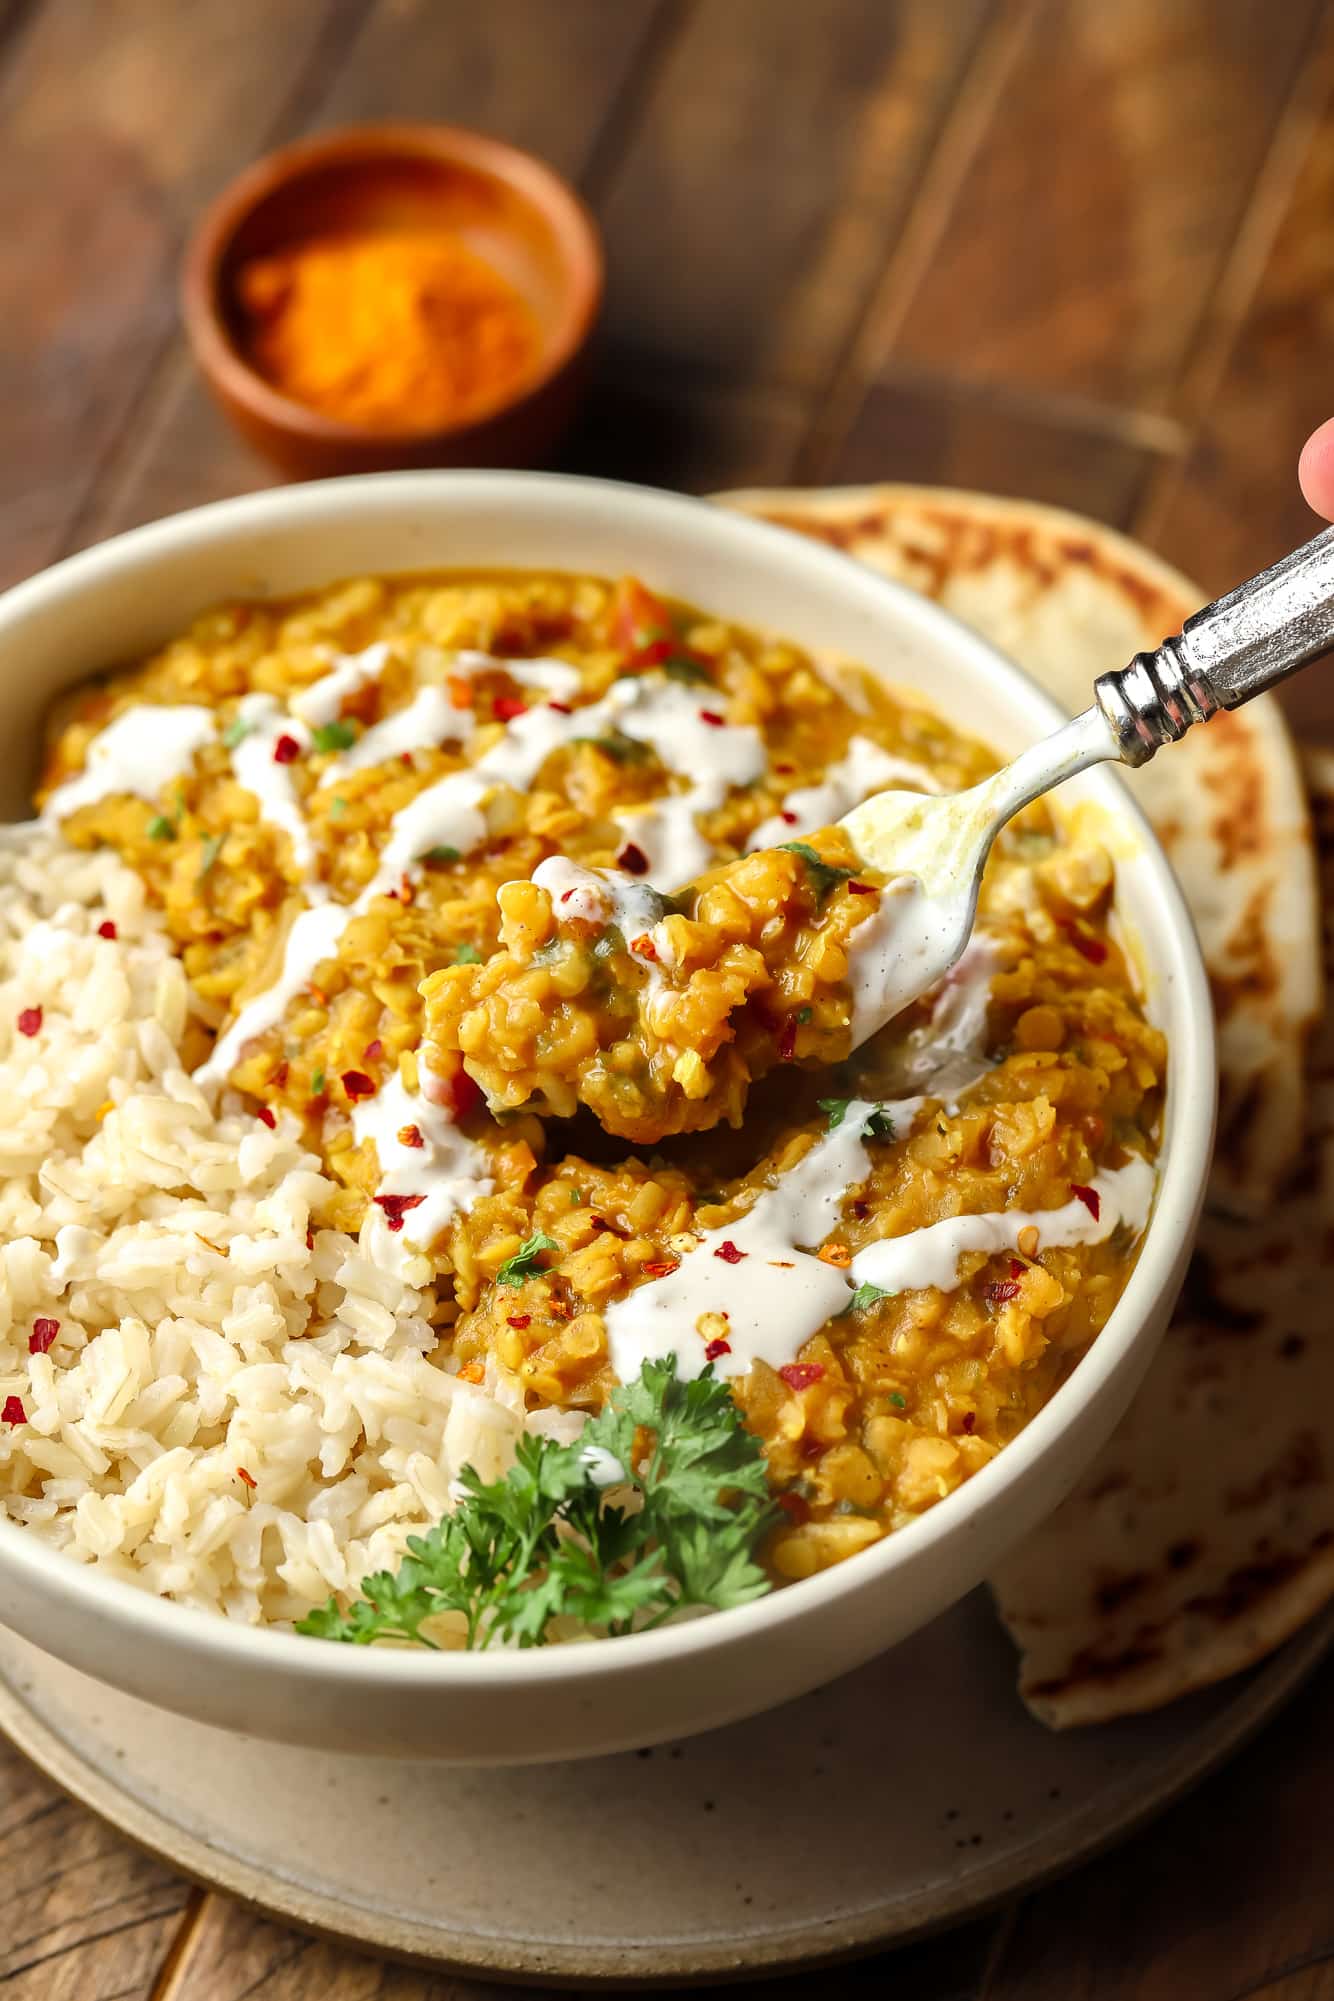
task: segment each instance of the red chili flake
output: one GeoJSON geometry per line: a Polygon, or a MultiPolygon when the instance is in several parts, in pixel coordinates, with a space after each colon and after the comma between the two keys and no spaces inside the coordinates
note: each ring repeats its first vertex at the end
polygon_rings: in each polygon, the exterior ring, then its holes
{"type": "Polygon", "coordinates": [[[871,895],[876,893],[875,886],[853,880],[848,882],[846,886],[849,893],[856,896],[871,895]]]}
{"type": "Polygon", "coordinates": [[[782,1367],[777,1371],[783,1381],[794,1391],[802,1391],[822,1378],[825,1372],[824,1365],[813,1363],[793,1363],[782,1367]]]}
{"type": "Polygon", "coordinates": [[[631,942],[631,952],[651,961],[656,961],[658,956],[656,949],[650,936],[646,934],[642,934],[631,942]]]}
{"type": "Polygon", "coordinates": [[[555,700],[550,700],[547,705],[551,709],[564,715],[569,715],[573,713],[571,705],[555,700]]]}
{"type": "Polygon", "coordinates": [[[306,1246],[309,1251],[314,1249],[315,1235],[313,1229],[308,1228],[306,1235],[306,1246]]]}
{"type": "Polygon", "coordinates": [[[1085,959],[1095,965],[1101,964],[1107,959],[1108,947],[1103,940],[1087,932],[1075,919],[1061,919],[1061,924],[1070,937],[1072,943],[1085,959]]]}
{"type": "Polygon", "coordinates": [[[677,649],[670,637],[651,641],[637,648],[631,656],[631,664],[640,667],[648,667],[662,664],[676,653],[677,649]]]}
{"type": "Polygon", "coordinates": [[[98,935],[104,939],[115,940],[117,936],[117,926],[113,920],[105,920],[97,926],[98,935]]]}
{"type": "Polygon", "coordinates": [[[1009,1271],[1012,1279],[1021,1279],[1028,1268],[1024,1262],[1018,1258],[1010,1258],[1009,1263],[1009,1271]]]}
{"type": "Polygon", "coordinates": [[[11,1395],[6,1398],[0,1410],[0,1422],[12,1425],[19,1425],[27,1422],[27,1416],[23,1403],[17,1395],[11,1395]]]}
{"type": "Polygon", "coordinates": [[[237,1476],[245,1485],[249,1489],[254,1491],[257,1487],[257,1480],[243,1467],[238,1466],[236,1470],[237,1476]]]}
{"type": "Polygon", "coordinates": [[[631,842],[626,844],[617,856],[617,865],[626,872],[639,876],[646,874],[650,865],[648,858],[642,849],[635,843],[631,842]]]}
{"type": "Polygon", "coordinates": [[[261,1107],[257,1114],[258,1120],[271,1130],[276,1128],[276,1118],[274,1113],[269,1107],[261,1107]]]}
{"type": "Polygon", "coordinates": [[[493,702],[493,715],[499,721],[508,723],[527,711],[528,705],[523,699],[513,696],[497,696],[493,702]]]}
{"type": "Polygon", "coordinates": [[[526,1329],[531,1324],[531,1314],[515,1314],[507,1317],[507,1323],[510,1327],[520,1330],[526,1329]]]}
{"type": "Polygon", "coordinates": [[[705,1348],[705,1358],[707,1362],[712,1362],[724,1355],[731,1353],[731,1347],[729,1342],[721,1337],[708,1342],[705,1348]]]}
{"type": "Polygon", "coordinates": [[[1089,1186],[1071,1183],[1071,1192],[1088,1210],[1095,1221],[1100,1219],[1100,1196],[1097,1190],[1089,1186]]]}
{"type": "Polygon", "coordinates": [[[797,1026],[795,1017],[789,1015],[783,1023],[778,1042],[778,1054],[781,1061],[792,1061],[795,1053],[797,1026]]]}
{"type": "Polygon", "coordinates": [[[961,1427],[965,1434],[972,1434],[974,1430],[976,1421],[976,1413],[969,1411],[962,1416],[961,1427]]]}
{"type": "Polygon", "coordinates": [[[353,1101],[375,1095],[376,1086],[373,1080],[364,1072],[356,1070],[349,1070],[343,1073],[340,1080],[348,1098],[353,1101]]]}
{"type": "Polygon", "coordinates": [[[701,721],[713,727],[725,727],[725,717],[716,711],[701,709],[699,713],[701,721]]]}
{"type": "Polygon", "coordinates": [[[396,1136],[399,1142],[406,1147],[413,1148],[422,1148],[424,1144],[424,1139],[419,1127],[415,1124],[409,1124],[399,1129],[396,1136]]]}
{"type": "Polygon", "coordinates": [[[283,733],[275,742],[272,760],[281,765],[291,764],[300,754],[301,746],[298,740],[289,734],[283,733]]]}
{"type": "Polygon", "coordinates": [[[481,1088],[467,1072],[461,1069],[447,1083],[443,1100],[456,1119],[461,1119],[479,1108],[484,1103],[484,1095],[481,1088]]]}
{"type": "Polygon", "coordinates": [[[283,1060],[275,1068],[270,1077],[269,1082],[277,1088],[281,1088],[287,1083],[289,1074],[289,1066],[287,1061],[283,1060]]]}
{"type": "Polygon", "coordinates": [[[563,904],[567,903],[578,894],[578,888],[571,888],[561,894],[559,901],[563,904]]]}
{"type": "Polygon", "coordinates": [[[27,1037],[34,1037],[40,1032],[43,1022],[43,1010],[39,1007],[22,1009],[17,1018],[17,1026],[20,1033],[27,1037]]]}
{"type": "Polygon", "coordinates": [[[388,1229],[393,1233],[402,1232],[405,1214],[421,1205],[426,1199],[423,1194],[411,1195],[376,1195],[373,1200],[384,1212],[388,1229]]]}
{"type": "Polygon", "coordinates": [[[793,775],[796,771],[796,765],[790,762],[777,762],[772,766],[775,773],[781,775],[793,775]]]}
{"type": "Polygon", "coordinates": [[[799,817],[797,813],[786,809],[781,809],[779,816],[786,825],[793,826],[799,824],[799,817]]]}
{"type": "Polygon", "coordinates": [[[363,1053],[364,1060],[370,1062],[376,1061],[382,1055],[383,1047],[381,1039],[377,1037],[368,1044],[363,1053]]]}
{"type": "Polygon", "coordinates": [[[1001,1281],[993,1283],[987,1287],[987,1297],[996,1302],[1001,1303],[1014,1299],[1020,1291],[1020,1287],[1017,1281],[1001,1281]]]}
{"type": "Polygon", "coordinates": [[[35,1354],[48,1352],[57,1337],[60,1326],[59,1320],[45,1317],[41,1317],[34,1320],[28,1344],[29,1352],[35,1354]]]}
{"type": "Polygon", "coordinates": [[[731,1239],[726,1239],[714,1250],[714,1256],[730,1265],[738,1265],[748,1254],[740,1250],[731,1239]]]}
{"type": "Polygon", "coordinates": [[[794,1525],[801,1525],[809,1521],[812,1512],[809,1503],[800,1495],[794,1492],[785,1492],[776,1496],[776,1503],[794,1525]]]}
{"type": "MultiPolygon", "coordinates": [[[[646,1276],[653,1279],[659,1279],[668,1276],[679,1267],[679,1259],[665,1259],[647,1262],[642,1269],[646,1276]]],[[[602,1220],[594,1218],[595,1223],[602,1220]]]]}

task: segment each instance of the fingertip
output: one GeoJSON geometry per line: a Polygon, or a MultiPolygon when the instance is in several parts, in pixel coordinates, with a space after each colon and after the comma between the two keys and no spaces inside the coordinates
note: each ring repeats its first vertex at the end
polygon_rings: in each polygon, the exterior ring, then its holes
{"type": "Polygon", "coordinates": [[[1309,506],[1326,520],[1334,520],[1334,418],[1321,425],[1307,441],[1300,455],[1298,473],[1301,490],[1309,506]]]}

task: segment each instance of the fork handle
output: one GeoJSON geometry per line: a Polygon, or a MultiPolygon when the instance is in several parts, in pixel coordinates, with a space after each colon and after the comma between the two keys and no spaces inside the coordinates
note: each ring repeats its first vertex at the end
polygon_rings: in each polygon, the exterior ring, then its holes
{"type": "Polygon", "coordinates": [[[1178,635],[1166,639],[1156,651],[1136,655],[1126,667],[1097,678],[1094,697],[1118,742],[1122,761],[1133,766],[1145,764],[1161,746],[1177,741],[1194,724],[1224,709],[1235,709],[1334,648],[1334,526],[1190,617],[1178,635]]]}

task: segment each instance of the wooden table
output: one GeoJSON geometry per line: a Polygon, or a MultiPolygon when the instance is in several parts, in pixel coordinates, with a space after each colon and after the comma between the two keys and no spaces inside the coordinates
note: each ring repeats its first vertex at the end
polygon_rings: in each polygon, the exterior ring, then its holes
{"type": "MultiPolygon", "coordinates": [[[[137,522],[268,481],[201,395],[176,322],[174,266],[198,206],[247,159],[281,140],[347,120],[393,116],[467,121],[540,150],[579,182],[607,233],[612,287],[599,381],[567,465],[675,486],[916,479],[1010,491],[1074,506],[1142,535],[1213,591],[1311,532],[1293,474],[1300,439],[1334,407],[1334,7],[1317,0],[470,0],[0,0],[0,181],[10,200],[0,251],[0,583],[137,522]]],[[[1120,1853],[943,1940],[837,1975],[769,1985],[771,1995],[894,1990],[912,2001],[1330,2001],[1334,1994],[1329,1795],[1334,1776],[1333,1670],[1223,1774],[1120,1853]]],[[[8,2001],[442,2001],[484,1990],[375,1964],[264,1923],[143,1858],[8,1752],[0,1756],[0,1993],[8,2001]]],[[[1307,676],[1291,696],[1304,727],[1334,729],[1334,683],[1307,676]]]]}

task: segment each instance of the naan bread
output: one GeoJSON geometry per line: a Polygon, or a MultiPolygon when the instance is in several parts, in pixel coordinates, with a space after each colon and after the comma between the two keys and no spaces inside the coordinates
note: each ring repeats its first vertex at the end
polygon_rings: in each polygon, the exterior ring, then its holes
{"type": "MultiPolygon", "coordinates": [[[[1000,1613],[1021,1651],[1020,1693],[1038,1719],[1057,1729],[1146,1710],[1254,1664],[1334,1597],[1334,1018],[1328,1016],[1313,1038],[1306,1079],[1310,1124],[1303,1153],[1267,1217],[1247,1224],[1206,1217],[1176,1319],[1129,1414],[1072,1495],[991,1581],[1000,1613]]],[[[1317,753],[1307,763],[1320,847],[1327,972],[1334,973],[1334,753],[1317,753]]]]}
{"type": "MultiPolygon", "coordinates": [[[[1221,1083],[1220,1126],[1210,1201],[1237,1213],[1261,1214],[1299,1148],[1302,1130],[1301,1062],[1305,1035],[1322,1002],[1311,831],[1289,737],[1275,701],[1265,698],[1200,728],[1128,779],[1170,855],[1193,911],[1212,983],[1219,1026],[1221,1083]]],[[[1033,504],[944,489],[883,486],[822,491],[739,492],[718,497],[725,504],[825,541],[937,600],[1019,662],[1071,713],[1088,705],[1093,679],[1174,633],[1204,597],[1189,581],[1131,541],[1085,518],[1033,504]]]]}

